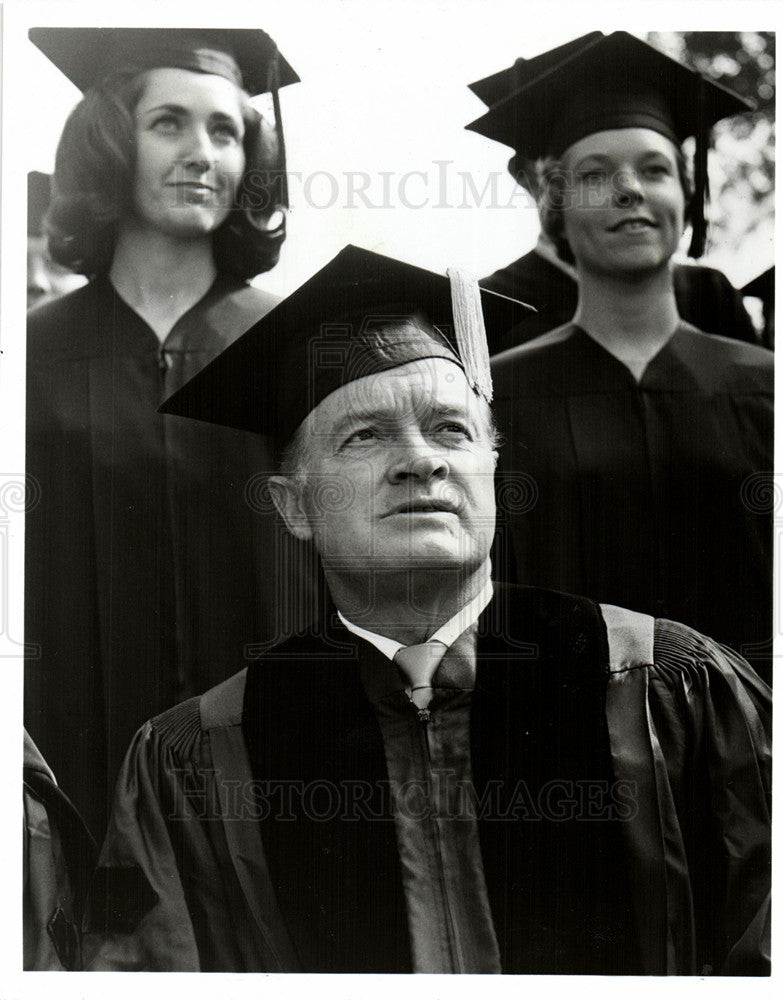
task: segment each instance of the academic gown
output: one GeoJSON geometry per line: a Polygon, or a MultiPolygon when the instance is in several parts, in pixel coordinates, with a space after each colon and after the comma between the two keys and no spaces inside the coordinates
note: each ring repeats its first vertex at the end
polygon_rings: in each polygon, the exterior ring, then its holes
{"type": "Polygon", "coordinates": [[[113,781],[133,733],[147,717],[210,687],[242,667],[247,645],[276,641],[301,624],[301,608],[279,596],[303,593],[280,578],[286,545],[262,490],[263,475],[271,469],[269,445],[259,436],[156,413],[161,401],[269,310],[276,302],[270,295],[221,274],[206,295],[177,322],[162,345],[146,323],[116,294],[106,276],[28,315],[27,464],[32,502],[26,516],[26,641],[31,644],[25,671],[26,725],[91,830],[102,838],[113,781]]]}
{"type": "Polygon", "coordinates": [[[25,970],[46,971],[77,970],[81,968],[81,949],[80,938],[84,906],[91,877],[97,858],[97,846],[68,798],[60,789],[53,774],[26,731],[24,735],[23,800],[24,823],[23,846],[23,946],[23,966],[25,970]]]}
{"type": "MultiPolygon", "coordinates": [[[[497,354],[570,322],[576,311],[578,300],[578,284],[567,271],[552,263],[534,249],[522,257],[480,281],[482,287],[533,305],[538,312],[526,317],[523,323],[508,331],[488,331],[491,355],[497,354]]],[[[756,345],[759,340],[739,293],[720,270],[696,264],[676,264],[673,269],[674,286],[679,315],[685,321],[708,333],[713,333],[756,345]]]]}
{"type": "MultiPolygon", "coordinates": [[[[565,595],[528,588],[500,587],[478,622],[469,740],[480,844],[474,863],[482,867],[503,973],[767,974],[766,918],[769,875],[769,690],[739,657],[686,627],[565,595]]],[[[399,857],[406,845],[390,816],[384,747],[378,719],[359,676],[382,655],[330,616],[314,632],[292,638],[226,683],[144,725],[124,762],[91,903],[86,950],[89,969],[224,971],[407,972],[414,968],[399,857]]]]}
{"type": "Polygon", "coordinates": [[[769,680],[772,626],[772,577],[773,357],[767,350],[704,334],[683,323],[650,363],[638,385],[628,368],[573,323],[493,359],[496,415],[503,440],[498,479],[501,541],[494,564],[497,578],[589,594],[593,599],[684,622],[740,652],[769,680]]]}

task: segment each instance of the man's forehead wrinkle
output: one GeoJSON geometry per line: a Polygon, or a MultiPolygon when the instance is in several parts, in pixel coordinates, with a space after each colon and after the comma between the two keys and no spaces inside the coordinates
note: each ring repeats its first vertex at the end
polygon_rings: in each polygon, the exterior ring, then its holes
{"type": "Polygon", "coordinates": [[[416,391],[420,386],[405,386],[412,391],[399,394],[386,393],[383,399],[372,405],[360,404],[353,406],[348,404],[345,411],[336,421],[333,427],[335,434],[350,424],[365,422],[387,422],[410,418],[421,419],[429,415],[446,417],[453,416],[469,417],[473,415],[471,410],[464,397],[456,400],[438,397],[432,385],[420,387],[426,391],[420,393],[416,391]]]}
{"type": "Polygon", "coordinates": [[[431,415],[435,417],[453,417],[472,418],[474,415],[467,406],[449,403],[441,403],[434,402],[424,410],[421,403],[412,404],[408,401],[396,400],[393,405],[382,407],[349,409],[338,419],[333,428],[333,433],[338,433],[350,424],[376,421],[386,423],[402,418],[412,417],[420,419],[425,416],[431,415]]]}
{"type": "Polygon", "coordinates": [[[355,431],[360,423],[373,424],[390,429],[410,416],[421,425],[439,415],[459,417],[474,424],[481,424],[481,418],[474,403],[478,403],[461,369],[446,358],[425,358],[346,383],[323,400],[309,413],[304,428],[305,433],[321,440],[337,437],[350,431],[355,431]]]}

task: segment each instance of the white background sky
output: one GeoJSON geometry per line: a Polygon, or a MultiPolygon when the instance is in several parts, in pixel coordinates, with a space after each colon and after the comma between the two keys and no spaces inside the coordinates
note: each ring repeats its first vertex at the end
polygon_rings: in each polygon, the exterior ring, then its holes
{"type": "MultiPolygon", "coordinates": [[[[289,235],[278,267],[257,282],[281,295],[290,292],[349,241],[438,271],[456,263],[483,277],[531,248],[538,232],[536,214],[505,169],[512,150],[463,129],[485,109],[465,84],[511,64],[518,55],[530,56],[595,27],[609,32],[618,26],[617,7],[501,0],[289,0],[283,8],[269,3],[201,5],[196,17],[192,4],[142,3],[131,9],[97,8],[78,3],[38,3],[34,1],[9,5],[22,10],[25,23],[261,25],[272,35],[303,81],[281,92],[289,165],[292,175],[289,235]]],[[[53,170],[55,148],[66,115],[79,98],[79,91],[30,43],[8,15],[7,30],[14,33],[13,52],[6,52],[8,77],[15,92],[6,127],[25,140],[21,150],[15,141],[4,151],[16,170],[53,170]]],[[[676,23],[636,16],[624,26],[641,33],[652,28],[706,27],[703,17],[687,17],[690,4],[680,4],[683,13],[676,23]]],[[[739,261],[735,282],[746,281],[771,263],[771,247],[767,260],[739,261]]],[[[719,27],[719,2],[700,0],[699,8],[716,12],[708,27],[719,27]]],[[[754,17],[744,24],[762,27],[754,17]]]]}
{"type": "MultiPolygon", "coordinates": [[[[0,668],[5,670],[0,752],[10,766],[0,770],[0,798],[9,805],[19,801],[21,662],[14,658],[14,640],[22,635],[21,583],[23,517],[2,506],[6,484],[20,481],[23,465],[25,246],[26,173],[31,169],[52,170],[59,129],[79,94],[27,40],[27,28],[36,24],[258,26],[268,30],[303,81],[281,92],[290,171],[302,171],[302,183],[292,180],[289,230],[280,265],[258,283],[286,295],[349,241],[441,272],[454,262],[482,276],[516,258],[534,245],[537,219],[505,171],[511,150],[464,130],[464,125],[481,114],[483,106],[465,84],[590,30],[774,30],[783,10],[778,0],[681,0],[677,3],[550,0],[281,0],[277,2],[145,2],[108,4],[6,0],[3,6],[2,265],[0,292],[0,668]],[[382,170],[389,174],[390,208],[367,208],[356,195],[350,208],[348,172],[370,175],[366,196],[376,206],[383,198],[382,170]],[[460,171],[471,175],[480,192],[492,172],[496,175],[496,208],[477,206],[475,195],[462,208],[464,184],[460,171]]],[[[6,808],[5,914],[0,937],[0,1000],[31,996],[92,997],[171,992],[171,979],[92,976],[47,977],[15,974],[21,952],[21,848],[16,811],[6,808]]],[[[297,995],[302,980],[223,977],[189,977],[188,995],[230,998],[269,989],[277,995],[297,995]]],[[[407,994],[475,996],[477,982],[464,979],[434,986],[419,979],[401,984],[407,994]]],[[[591,983],[595,992],[631,990],[640,997],[658,995],[662,984],[650,979],[632,983],[591,983]]],[[[364,997],[371,988],[359,978],[326,988],[335,997],[364,997]]],[[[482,991],[518,996],[520,983],[508,980],[480,984],[482,991]]],[[[707,989],[713,994],[721,983],[666,983],[665,991],[707,989]]],[[[744,993],[775,995],[773,982],[735,984],[744,993]]],[[[565,988],[538,979],[536,995],[565,988]]],[[[382,995],[398,994],[401,986],[385,981],[382,995]]],[[[772,263],[766,258],[748,269],[752,275],[772,263]]],[[[584,991],[588,983],[569,981],[566,988],[584,991]]],[[[324,979],[306,988],[325,992],[324,979]]]]}
{"type": "MultiPolygon", "coordinates": [[[[280,266],[259,282],[285,295],[350,241],[439,271],[454,262],[484,275],[518,256],[536,240],[536,215],[505,169],[511,151],[463,128],[485,108],[465,84],[510,64],[517,55],[532,55],[579,33],[556,17],[546,29],[533,31],[512,5],[496,5],[497,18],[478,17],[480,3],[398,0],[394,3],[352,0],[296,0],[282,8],[257,3],[253,19],[239,17],[237,24],[257,24],[268,30],[303,81],[281,91],[289,170],[303,176],[291,178],[289,233],[280,266]],[[479,195],[492,171],[497,197],[479,195]],[[474,196],[459,172],[469,174],[479,193],[474,196]],[[366,183],[364,197],[356,190],[366,183]]],[[[79,98],[79,91],[30,43],[22,38],[19,67],[37,92],[17,108],[25,134],[24,169],[53,170],[56,144],[66,115],[79,98]]],[[[141,23],[179,23],[168,15],[172,5],[156,3],[141,23]]],[[[100,23],[128,23],[128,18],[105,8],[100,23]]],[[[65,24],[72,5],[61,3],[56,20],[65,24]]],[[[210,11],[202,7],[203,23],[208,23],[210,11]]],[[[40,23],[51,7],[41,5],[40,23]]]]}

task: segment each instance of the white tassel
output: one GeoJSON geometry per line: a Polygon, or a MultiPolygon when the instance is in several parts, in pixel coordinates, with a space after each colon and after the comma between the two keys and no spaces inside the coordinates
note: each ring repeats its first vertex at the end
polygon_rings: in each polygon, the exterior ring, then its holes
{"type": "Polygon", "coordinates": [[[465,374],[471,387],[489,403],[493,397],[493,391],[488,348],[479,287],[475,277],[457,268],[448,268],[447,273],[450,281],[453,317],[458,351],[464,367],[465,374]]]}

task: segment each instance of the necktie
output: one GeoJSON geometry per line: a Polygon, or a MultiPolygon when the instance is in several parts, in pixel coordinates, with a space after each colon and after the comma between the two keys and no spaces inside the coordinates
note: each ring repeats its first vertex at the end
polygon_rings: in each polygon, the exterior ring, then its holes
{"type": "Polygon", "coordinates": [[[411,699],[416,707],[422,710],[426,709],[432,697],[432,689],[431,682],[434,673],[447,648],[444,643],[436,640],[431,640],[424,643],[401,648],[394,657],[395,662],[402,671],[408,680],[411,688],[411,699]]]}

